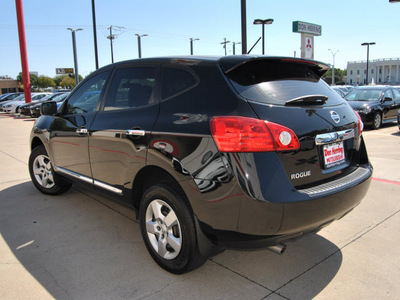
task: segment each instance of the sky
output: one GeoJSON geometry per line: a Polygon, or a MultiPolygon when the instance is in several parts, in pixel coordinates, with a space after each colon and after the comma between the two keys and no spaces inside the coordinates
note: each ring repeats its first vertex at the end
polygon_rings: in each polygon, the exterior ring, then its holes
{"type": "MultiPolygon", "coordinates": [[[[241,0],[235,0],[106,0],[95,0],[99,64],[100,68],[111,63],[111,51],[108,28],[113,25],[114,45],[114,62],[138,58],[138,44],[136,34],[148,34],[141,40],[142,57],[149,57],[190,54],[190,38],[200,39],[194,42],[194,55],[224,56],[224,49],[221,43],[225,38],[231,43],[227,44],[228,55],[232,55],[232,42],[241,42],[241,0]]],[[[375,46],[370,46],[370,59],[400,58],[400,33],[398,23],[400,12],[400,3],[389,3],[389,0],[338,0],[334,1],[320,0],[247,0],[247,45],[249,50],[261,35],[261,25],[253,25],[254,19],[274,19],[273,24],[265,26],[265,54],[275,56],[300,56],[300,34],[291,32],[293,20],[322,25],[322,35],[314,38],[314,59],[332,64],[333,56],[331,50],[335,53],[335,67],[345,69],[348,61],[357,61],[366,60],[366,47],[360,45],[364,42],[376,42],[375,46]]],[[[94,45],[91,0],[73,0],[65,1],[43,0],[23,0],[23,4],[29,71],[51,77],[56,76],[55,68],[72,68],[74,64],[71,32],[66,28],[81,28],[84,30],[76,32],[77,56],[79,73],[84,77],[95,70],[94,45]]],[[[22,69],[21,64],[15,1],[11,0],[1,0],[0,35],[0,75],[15,78],[22,69]]],[[[261,40],[253,50],[251,54],[261,54],[261,40]]],[[[241,53],[241,45],[236,45],[236,54],[241,53]]]]}

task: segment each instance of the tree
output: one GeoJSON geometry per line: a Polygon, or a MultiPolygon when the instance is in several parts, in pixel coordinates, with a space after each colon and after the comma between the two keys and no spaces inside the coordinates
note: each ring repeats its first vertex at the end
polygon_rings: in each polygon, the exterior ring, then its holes
{"type": "Polygon", "coordinates": [[[53,79],[55,83],[55,86],[61,86],[61,83],[64,78],[66,75],[57,75],[59,76],[55,76],[53,79]]]}
{"type": "MultiPolygon", "coordinates": [[[[38,81],[37,83],[38,78],[39,77],[34,74],[29,73],[31,74],[29,74],[31,86],[33,89],[33,87],[37,87],[38,85],[38,81]]],[[[23,84],[23,79],[22,72],[20,72],[17,77],[17,81],[21,83],[22,86],[23,84]]]]}
{"type": "Polygon", "coordinates": [[[41,76],[38,77],[37,83],[40,88],[53,87],[55,86],[55,83],[53,79],[49,77],[41,75],[41,76]]]}
{"type": "MultiPolygon", "coordinates": [[[[347,70],[343,70],[336,68],[335,69],[335,78],[334,80],[335,84],[344,84],[344,76],[348,75],[347,74],[347,70]]],[[[329,69],[322,77],[322,79],[326,81],[327,83],[331,85],[332,83],[332,69],[329,69]]]]}
{"type": "Polygon", "coordinates": [[[65,88],[70,88],[75,87],[76,83],[74,78],[67,76],[66,75],[60,83],[60,87],[61,86],[65,88]]]}

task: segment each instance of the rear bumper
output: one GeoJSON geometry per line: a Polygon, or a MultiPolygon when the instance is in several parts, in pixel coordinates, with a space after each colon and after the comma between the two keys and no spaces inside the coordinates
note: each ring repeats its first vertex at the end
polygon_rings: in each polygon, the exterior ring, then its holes
{"type": "MultiPolygon", "coordinates": [[[[363,180],[358,182],[353,186],[338,192],[308,200],[282,204],[266,202],[262,204],[258,203],[258,209],[250,213],[246,214],[246,220],[243,216],[238,223],[247,225],[241,227],[246,230],[245,232],[227,231],[214,231],[215,238],[218,245],[228,248],[235,249],[252,249],[263,248],[290,240],[298,238],[307,233],[316,232],[320,230],[334,221],[340,219],[355,208],[361,201],[367,192],[371,181],[372,171],[372,167],[364,168],[368,175],[364,175],[363,180]],[[269,218],[260,218],[263,212],[274,210],[276,212],[280,211],[278,207],[282,208],[281,222],[279,228],[276,232],[269,232],[269,229],[279,224],[273,224],[269,218]],[[265,229],[265,233],[261,232],[265,229]]],[[[252,207],[250,199],[242,199],[252,207]]]]}

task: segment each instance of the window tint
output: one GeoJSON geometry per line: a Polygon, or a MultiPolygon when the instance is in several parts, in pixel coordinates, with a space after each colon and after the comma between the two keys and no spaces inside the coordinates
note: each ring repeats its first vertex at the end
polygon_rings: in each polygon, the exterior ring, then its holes
{"type": "Polygon", "coordinates": [[[396,100],[400,100],[400,91],[397,89],[393,89],[394,99],[396,100]]]}
{"type": "Polygon", "coordinates": [[[183,69],[178,68],[164,67],[162,71],[162,98],[165,99],[182,92],[188,89],[196,84],[196,79],[187,71],[183,69]]]}
{"type": "Polygon", "coordinates": [[[86,82],[76,91],[73,94],[69,99],[67,105],[65,109],[65,114],[74,114],[87,113],[95,111],[100,97],[100,95],[109,74],[109,72],[104,72],[97,75],[86,82]]]}
{"type": "Polygon", "coordinates": [[[323,95],[328,96],[327,104],[332,105],[343,103],[343,99],[326,84],[313,70],[310,66],[303,64],[288,63],[279,61],[256,61],[249,62],[231,71],[227,75],[237,92],[245,98],[251,100],[269,104],[284,105],[290,100],[307,95],[323,95]]]}
{"type": "Polygon", "coordinates": [[[392,89],[391,91],[390,89],[386,91],[384,95],[384,98],[388,98],[388,97],[393,99],[394,97],[393,96],[392,89]]]}
{"type": "Polygon", "coordinates": [[[139,107],[154,104],[155,102],[154,91],[156,80],[156,68],[150,67],[132,67],[130,68],[124,68],[116,70],[106,101],[105,110],[125,109],[139,107]]]}

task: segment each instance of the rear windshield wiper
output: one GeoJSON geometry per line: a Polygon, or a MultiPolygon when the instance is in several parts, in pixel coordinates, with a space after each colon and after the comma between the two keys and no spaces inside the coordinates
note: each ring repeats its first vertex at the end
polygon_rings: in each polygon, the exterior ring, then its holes
{"type": "Polygon", "coordinates": [[[307,95],[295,98],[294,98],[290,100],[286,101],[285,105],[308,105],[312,104],[321,105],[325,103],[328,99],[328,97],[324,95],[307,95]]]}

